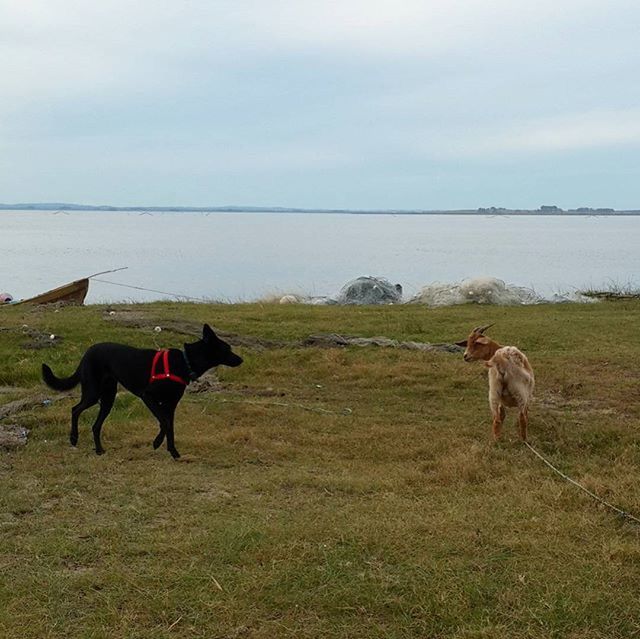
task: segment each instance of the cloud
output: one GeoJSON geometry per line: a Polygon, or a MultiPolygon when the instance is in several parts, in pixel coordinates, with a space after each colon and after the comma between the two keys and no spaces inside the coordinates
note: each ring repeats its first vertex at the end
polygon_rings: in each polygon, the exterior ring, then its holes
{"type": "Polygon", "coordinates": [[[303,0],[293,3],[288,0],[197,0],[139,0],[134,3],[124,0],[92,3],[73,0],[3,0],[0,4],[0,31],[3,55],[3,77],[22,86],[48,85],[74,78],[82,85],[92,76],[96,83],[126,81],[134,73],[155,68],[171,73],[173,66],[184,62],[195,63],[200,59],[226,64],[237,62],[237,56],[276,55],[307,51],[337,55],[353,52],[377,58],[402,55],[429,57],[433,54],[508,42],[531,35],[533,44],[564,25],[574,25],[598,16],[599,3],[594,0],[566,0],[561,4],[547,0],[535,2],[504,0],[303,0]]]}
{"type": "Polygon", "coordinates": [[[0,140],[8,172],[2,180],[6,192],[19,181],[54,193],[63,182],[68,194],[81,182],[101,188],[100,201],[110,197],[104,185],[130,179],[130,194],[139,188],[141,202],[157,176],[176,193],[189,193],[188,173],[202,176],[202,194],[217,198],[209,174],[236,176],[241,188],[239,200],[257,184],[252,175],[280,181],[282,191],[317,193],[320,182],[329,191],[368,194],[382,183],[389,201],[425,189],[423,176],[436,171],[438,163],[460,166],[470,176],[479,158],[510,159],[580,150],[594,155],[602,149],[632,148],[638,144],[638,111],[629,107],[640,104],[640,88],[633,75],[640,61],[634,30],[640,17],[636,0],[538,0],[246,0],[111,0],[102,3],[79,0],[0,0],[0,140]],[[333,167],[332,184],[325,178],[333,167]]]}
{"type": "Polygon", "coordinates": [[[582,113],[573,113],[555,117],[539,119],[533,119],[511,124],[500,129],[467,131],[456,136],[455,132],[446,139],[439,139],[438,143],[445,149],[444,154],[453,157],[471,157],[505,155],[523,155],[567,152],[612,147],[632,147],[640,145],[640,109],[631,110],[597,111],[582,113]]]}
{"type": "Polygon", "coordinates": [[[618,0],[608,4],[606,17],[601,2],[594,0],[539,1],[535,3],[515,0],[306,0],[295,2],[288,0],[153,0],[94,2],[71,0],[0,0],[0,76],[3,80],[3,98],[0,115],[19,115],[24,108],[44,109],[47,103],[112,101],[118,92],[133,100],[146,95],[162,97],[196,91],[203,85],[236,88],[238,83],[248,84],[264,75],[265,67],[275,70],[308,69],[307,85],[312,86],[318,65],[339,72],[350,67],[354,85],[365,75],[382,78],[381,95],[388,87],[390,78],[413,66],[416,70],[409,90],[419,90],[420,78],[450,72],[458,67],[484,74],[510,75],[520,60],[520,75],[535,73],[546,65],[551,72],[566,65],[568,52],[573,52],[572,68],[581,65],[595,49],[602,60],[608,49],[619,60],[636,58],[622,47],[619,29],[635,21],[623,17],[634,8],[628,1],[618,0]]]}

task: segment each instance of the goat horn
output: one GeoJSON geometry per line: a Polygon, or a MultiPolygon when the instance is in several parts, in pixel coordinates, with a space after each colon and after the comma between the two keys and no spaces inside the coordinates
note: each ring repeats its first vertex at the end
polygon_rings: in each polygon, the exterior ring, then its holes
{"type": "Polygon", "coordinates": [[[488,329],[493,326],[494,326],[494,323],[488,325],[476,327],[473,331],[474,333],[483,334],[488,329]]]}

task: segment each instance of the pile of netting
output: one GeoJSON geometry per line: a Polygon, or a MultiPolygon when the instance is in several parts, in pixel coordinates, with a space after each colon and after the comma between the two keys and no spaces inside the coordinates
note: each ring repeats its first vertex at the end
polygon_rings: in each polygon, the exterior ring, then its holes
{"type": "Polygon", "coordinates": [[[489,277],[478,277],[464,280],[458,283],[449,284],[439,283],[433,283],[423,287],[419,292],[410,299],[408,303],[424,304],[432,307],[447,306],[471,303],[497,305],[515,305],[536,304],[546,301],[530,288],[523,287],[507,284],[500,279],[489,277]]]}
{"type": "Polygon", "coordinates": [[[382,277],[363,276],[350,281],[344,285],[336,296],[320,296],[309,297],[297,294],[289,294],[279,297],[279,304],[291,304],[299,303],[329,305],[333,304],[348,305],[374,305],[402,303],[402,286],[398,284],[392,284],[382,277]]]}
{"type": "Polygon", "coordinates": [[[338,304],[347,305],[365,305],[388,304],[400,303],[402,300],[402,286],[399,284],[392,284],[384,278],[368,276],[361,276],[345,284],[338,294],[336,300],[338,304]]]}
{"type": "MultiPolygon", "coordinates": [[[[597,301],[577,292],[572,294],[554,294],[550,297],[543,297],[530,288],[508,284],[501,279],[490,277],[474,277],[455,283],[442,283],[436,282],[425,286],[405,303],[418,304],[434,307],[470,304],[500,305],[505,306],[576,302],[584,303],[597,301]]],[[[309,297],[297,294],[290,294],[279,297],[279,303],[284,304],[296,303],[315,304],[366,305],[398,304],[403,302],[403,293],[401,284],[394,284],[381,277],[363,276],[346,283],[335,297],[309,297]]]]}

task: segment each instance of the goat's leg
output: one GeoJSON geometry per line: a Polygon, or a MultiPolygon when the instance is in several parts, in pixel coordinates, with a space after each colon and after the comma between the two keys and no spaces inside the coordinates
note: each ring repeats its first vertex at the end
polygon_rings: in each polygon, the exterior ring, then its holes
{"type": "Polygon", "coordinates": [[[493,420],[492,427],[494,440],[498,440],[501,434],[502,426],[506,412],[501,400],[502,392],[502,386],[501,379],[494,367],[489,369],[488,377],[489,379],[489,391],[488,398],[493,420]]]}
{"type": "Polygon", "coordinates": [[[504,420],[506,412],[504,407],[500,399],[501,389],[492,375],[494,369],[491,369],[489,373],[490,388],[489,389],[489,403],[493,419],[492,427],[494,440],[497,440],[500,436],[502,428],[502,424],[504,420]]]}
{"type": "Polygon", "coordinates": [[[518,420],[520,436],[523,441],[527,440],[528,413],[528,406],[520,407],[520,411],[518,416],[518,420]]]}
{"type": "Polygon", "coordinates": [[[501,434],[502,428],[502,424],[504,420],[504,416],[505,412],[504,407],[500,406],[497,410],[493,412],[493,422],[492,427],[494,440],[498,440],[501,434]]]}

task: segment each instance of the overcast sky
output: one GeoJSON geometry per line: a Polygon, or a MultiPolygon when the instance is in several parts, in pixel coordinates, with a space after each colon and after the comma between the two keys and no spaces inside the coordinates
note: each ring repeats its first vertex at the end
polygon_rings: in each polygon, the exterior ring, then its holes
{"type": "Polygon", "coordinates": [[[98,204],[238,205],[367,208],[457,208],[497,206],[535,208],[541,204],[640,208],[640,4],[637,0],[281,0],[108,0],[101,2],[61,0],[0,0],[0,202],[56,201],[98,204]]]}

